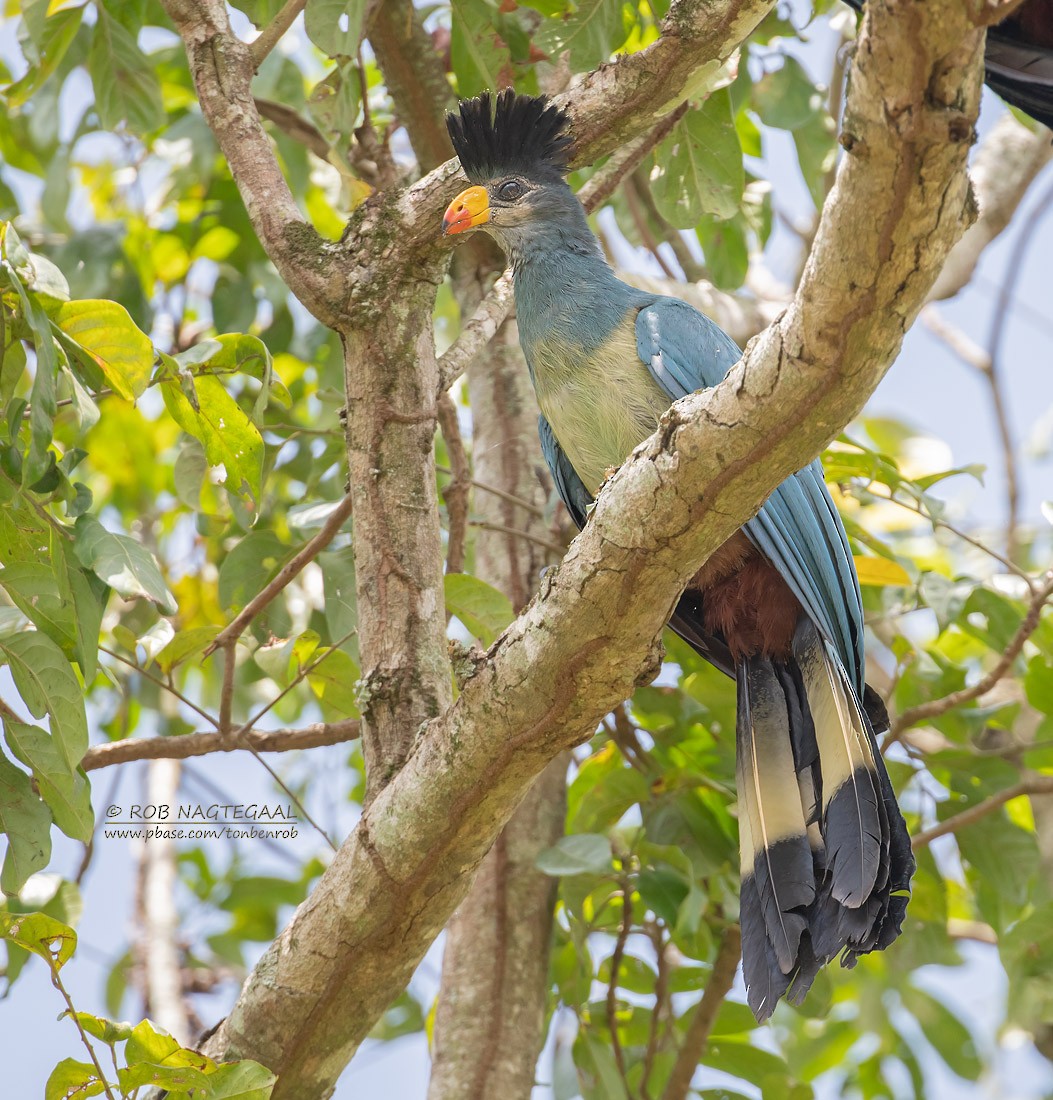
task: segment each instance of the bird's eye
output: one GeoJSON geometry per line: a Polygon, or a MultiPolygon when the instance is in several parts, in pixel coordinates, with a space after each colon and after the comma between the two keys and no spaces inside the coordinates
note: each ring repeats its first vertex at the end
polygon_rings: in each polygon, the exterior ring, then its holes
{"type": "Polygon", "coordinates": [[[525,192],[523,185],[518,180],[509,180],[500,185],[497,192],[499,197],[502,201],[511,202],[515,201],[522,197],[525,192]]]}

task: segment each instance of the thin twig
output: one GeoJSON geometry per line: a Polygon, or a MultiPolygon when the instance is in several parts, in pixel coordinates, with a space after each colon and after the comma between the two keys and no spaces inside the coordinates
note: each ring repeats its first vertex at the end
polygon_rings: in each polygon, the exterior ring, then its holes
{"type": "Polygon", "coordinates": [[[463,324],[459,335],[438,361],[440,393],[447,390],[470,366],[494,336],[510,312],[513,301],[513,286],[511,273],[507,272],[499,278],[468,320],[463,324]]]}
{"type": "Polygon", "coordinates": [[[669,964],[666,955],[666,945],[661,924],[654,921],[647,930],[655,950],[657,970],[655,988],[655,1001],[651,1016],[647,1043],[642,1063],[641,1082],[640,1086],[641,1100],[651,1100],[648,1085],[658,1048],[661,1023],[668,1006],[668,994],[669,964]]]}
{"type": "Polygon", "coordinates": [[[887,742],[897,742],[904,731],[921,721],[941,715],[954,708],[976,699],[993,689],[1008,671],[1039,624],[1043,608],[1053,593],[1053,571],[1047,575],[1046,581],[1034,592],[1029,609],[1014,636],[992,669],[974,684],[947,695],[906,709],[894,722],[887,742]]]}
{"type": "Polygon", "coordinates": [[[630,213],[638,235],[644,246],[654,258],[667,278],[677,282],[677,276],[659,250],[660,243],[654,234],[648,221],[648,213],[641,199],[635,179],[631,177],[625,181],[624,192],[630,213]]]}
{"type": "Polygon", "coordinates": [[[348,495],[342,499],[315,536],[284,564],[275,576],[216,637],[202,656],[207,657],[217,649],[228,645],[240,637],[256,615],[265,607],[331,542],[352,512],[352,497],[348,495]]]}
{"type": "Polygon", "coordinates": [[[1003,452],[1004,471],[1006,480],[1006,556],[1016,561],[1019,555],[1018,534],[1020,501],[1019,478],[1014,445],[1003,394],[1000,364],[1003,337],[1016,284],[1024,267],[1027,251],[1038,235],[1035,229],[1053,204],[1053,185],[1043,192],[1032,213],[1031,220],[1018,235],[1007,263],[1006,275],[999,292],[988,341],[989,366],[985,374],[991,393],[992,405],[1003,452]]]}
{"type": "Polygon", "coordinates": [[[289,29],[306,6],[307,0],[288,0],[272,20],[252,43],[250,47],[255,65],[257,70],[269,54],[289,29]]]}
{"type": "Polygon", "coordinates": [[[86,772],[143,759],[184,759],[217,753],[244,750],[259,752],[285,752],[342,743],[356,739],[360,733],[359,719],[344,719],[333,723],[317,723],[302,727],[271,730],[249,729],[241,733],[241,743],[233,744],[228,733],[206,731],[174,736],[131,738],[94,746],[88,749],[80,764],[86,772]]]}
{"type": "Polygon", "coordinates": [[[618,1031],[617,1018],[617,990],[620,967],[629,935],[632,930],[632,886],[627,877],[622,880],[622,918],[618,934],[610,962],[610,974],[606,997],[606,1013],[613,1054],[628,1100],[632,1100],[632,1092],[628,1083],[625,1060],[618,1031]]]}
{"type": "Polygon", "coordinates": [[[609,199],[626,176],[637,168],[642,161],[670,132],[687,111],[688,104],[685,102],[671,112],[650,130],[611,155],[602,168],[593,174],[578,192],[578,197],[588,213],[593,213],[609,199]]]}
{"type": "Polygon", "coordinates": [[[334,842],[309,813],[301,801],[267,762],[251,745],[242,743],[241,739],[250,730],[283,698],[296,687],[333,652],[338,649],[355,634],[356,630],[352,629],[317,658],[300,669],[290,683],[272,700],[263,707],[247,722],[231,734],[225,734],[230,740],[232,747],[243,747],[248,749],[294,803],[305,819],[323,838],[334,852],[338,850],[334,842]]]}
{"type": "Polygon", "coordinates": [[[523,530],[503,525],[477,520],[472,520],[469,525],[484,530],[515,536],[543,547],[561,557],[565,552],[567,548],[556,543],[523,530]]]}
{"type": "Polygon", "coordinates": [[[88,1052],[106,1096],[111,1100],[115,1100],[114,1095],[103,1071],[93,1045],[90,1041],[78,1016],[71,998],[60,978],[58,966],[52,958],[50,953],[46,953],[46,958],[50,967],[53,984],[63,997],[67,1006],[67,1014],[74,1023],[88,1052]]]}
{"type": "Polygon", "coordinates": [[[226,733],[230,731],[234,688],[234,681],[237,662],[236,647],[238,638],[232,637],[223,645],[223,670],[220,699],[219,726],[221,733],[226,733]]]}
{"type": "MultiPolygon", "coordinates": [[[[539,506],[528,500],[500,488],[471,477],[469,484],[473,487],[496,496],[526,511],[530,514],[539,517],[544,517],[544,508],[539,506]]],[[[436,464],[435,471],[454,477],[454,472],[452,468],[436,464]]]]}
{"type": "Polygon", "coordinates": [[[741,952],[741,933],[738,925],[730,925],[724,933],[705,991],[693,1014],[661,1100],[686,1100],[695,1070],[704,1054],[708,1040],[719,1011],[733,984],[741,952]]]}
{"type": "Polygon", "coordinates": [[[911,512],[925,520],[933,526],[946,530],[1000,563],[1010,572],[1025,581],[1031,593],[1035,588],[1034,577],[1019,566],[975,537],[948,521],[923,510],[915,504],[894,495],[884,496],[871,493],[872,497],[882,502],[891,503],[911,512]]]}
{"type": "Polygon", "coordinates": [[[912,839],[912,849],[916,850],[925,847],[938,838],[961,829],[975,823],[1017,797],[1043,794],[1053,794],[1053,776],[1034,776],[992,795],[973,806],[915,835],[912,839]]]}
{"type": "Polygon", "coordinates": [[[119,653],[100,644],[99,651],[113,657],[171,694],[205,720],[218,729],[219,725],[217,719],[208,713],[184,695],[171,684],[119,653]]]}
{"type": "Polygon", "coordinates": [[[452,477],[441,493],[446,504],[448,520],[447,573],[463,572],[469,508],[470,468],[459,425],[457,409],[448,392],[444,390],[439,395],[437,403],[438,420],[452,468],[452,477]]]}

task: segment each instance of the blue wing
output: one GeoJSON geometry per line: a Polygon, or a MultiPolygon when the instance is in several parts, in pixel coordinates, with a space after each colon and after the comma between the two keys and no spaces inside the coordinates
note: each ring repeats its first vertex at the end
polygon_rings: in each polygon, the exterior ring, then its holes
{"type": "MultiPolygon", "coordinates": [[[[754,518],[742,528],[752,543],[774,564],[821,632],[835,646],[861,697],[864,689],[863,616],[859,587],[845,531],[826,487],[821,464],[818,459],[780,484],[754,518]]],[[[741,356],[738,347],[715,323],[686,303],[670,298],[659,298],[639,311],[636,328],[638,354],[672,402],[702,387],[717,385],[741,356]]]]}
{"type": "Polygon", "coordinates": [[[588,508],[593,502],[592,497],[573,468],[568,458],[559,445],[548,422],[543,415],[539,415],[538,428],[542,451],[553,477],[559,495],[579,529],[583,528],[587,520],[588,508]]]}

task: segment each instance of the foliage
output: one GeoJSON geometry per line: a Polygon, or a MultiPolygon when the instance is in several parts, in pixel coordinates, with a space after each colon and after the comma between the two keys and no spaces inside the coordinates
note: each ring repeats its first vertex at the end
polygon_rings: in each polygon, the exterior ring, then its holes
{"type": "MultiPolygon", "coordinates": [[[[343,381],[339,342],[294,302],[266,257],[199,109],[185,59],[159,3],[30,1],[7,8],[21,48],[0,52],[0,424],[0,660],[6,667],[0,787],[8,987],[37,954],[68,1001],[58,973],[73,951],[80,896],[72,881],[54,887],[42,914],[24,908],[50,860],[53,827],[85,844],[96,829],[83,759],[90,743],[235,727],[352,720],[359,715],[356,586],[350,520],[265,603],[252,603],[323,529],[344,498],[343,381]],[[212,647],[246,607],[253,611],[236,636],[212,647]]],[[[574,1017],[577,1039],[557,1053],[554,1092],[559,1099],[661,1095],[724,934],[738,915],[733,686],[671,636],[665,673],[604,725],[574,760],[565,837],[538,861],[560,883],[549,1010],[574,1017]]],[[[902,1095],[930,1096],[932,1059],[975,1081],[994,1059],[993,1037],[973,1036],[952,1006],[931,993],[922,966],[962,967],[958,938],[994,943],[1011,986],[1010,1022],[1034,1033],[1051,1019],[1052,855],[1036,838],[1036,803],[1024,792],[929,847],[922,844],[907,933],[891,954],[823,974],[801,1009],[782,1008],[763,1038],[737,994],[722,1005],[701,1063],[754,1095],[805,1098],[832,1079],[842,1095],[888,1096],[888,1077],[905,1082],[902,1095]]],[[[918,465],[927,437],[911,425],[864,419],[826,455],[863,581],[873,663],[894,715],[961,690],[1000,661],[1036,599],[1049,532],[1027,540],[1013,563],[959,536],[938,493],[944,478],[978,473],[918,465]]],[[[807,193],[821,206],[836,149],[826,92],[799,59],[800,27],[772,14],[708,95],[689,110],[609,202],[620,234],[654,260],[728,291],[740,288],[774,230],[767,152],[774,130],[791,133],[807,193]]],[[[372,187],[413,177],[391,97],[371,51],[357,49],[365,4],[308,0],[305,45],[264,59],[255,88],[282,163],[307,219],[331,239],[372,187]]],[[[918,737],[902,728],[888,759],[913,831],[920,832],[1031,778],[1053,775],[1053,615],[1038,603],[1035,624],[993,692],[927,717],[918,737]]],[[[566,50],[575,74],[655,41],[666,3],[454,0],[428,16],[458,94],[507,83],[536,92],[545,61],[566,50]]],[[[311,858],[285,881],[203,847],[180,849],[181,888],[223,923],[195,936],[186,953],[198,969],[243,972],[251,946],[276,936],[281,908],[299,903],[322,864],[311,858]]],[[[114,1051],[113,1096],[153,1083],[194,1097],[265,1097],[273,1079],[258,1065],[217,1066],[144,1022],[133,1028],[68,1005],[86,1046],[114,1051]]],[[[475,577],[472,538],[464,573],[447,576],[446,601],[457,634],[488,646],[512,618],[511,601],[475,577]]],[[[50,1074],[47,1097],[102,1095],[102,1066],[64,1057],[50,1074]]],[[[425,1030],[430,1006],[405,993],[376,1029],[383,1041],[425,1030]]],[[[447,345],[458,333],[461,311],[448,283],[435,305],[436,340],[447,345]]],[[[241,0],[242,26],[266,26],[280,4],[241,0]]],[[[119,1016],[130,965],[115,958],[107,1013],[119,1016]]],[[[353,800],[362,800],[362,755],[349,748],[353,800]]],[[[436,441],[440,471],[451,465],[445,442],[436,441]]],[[[309,800],[307,779],[288,793],[309,800]]]]}

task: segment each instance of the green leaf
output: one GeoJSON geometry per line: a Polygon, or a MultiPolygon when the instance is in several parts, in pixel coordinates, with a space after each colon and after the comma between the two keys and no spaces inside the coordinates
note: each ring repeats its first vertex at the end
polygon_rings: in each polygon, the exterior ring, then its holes
{"type": "Polygon", "coordinates": [[[514,614],[511,602],[503,593],[477,577],[467,574],[455,573],[444,576],[445,605],[448,611],[457,617],[472,634],[486,647],[490,646],[496,638],[513,620],[514,614]]]}
{"type": "MultiPolygon", "coordinates": [[[[983,884],[1004,904],[1021,905],[1027,900],[1029,882],[1039,869],[1039,854],[1035,834],[1012,824],[1004,809],[990,814],[956,832],[955,836],[961,855],[970,865],[983,884]]],[[[945,814],[942,803],[940,809],[941,819],[945,814]]],[[[955,805],[951,812],[961,808],[955,805]]]]}
{"type": "Polygon", "coordinates": [[[49,1076],[45,1087],[44,1100],[79,1100],[100,1095],[104,1092],[106,1084],[93,1065],[67,1058],[60,1061],[49,1076]]]}
{"type": "Polygon", "coordinates": [[[624,21],[622,0],[579,0],[563,18],[551,18],[544,21],[536,36],[537,45],[555,61],[562,52],[569,51],[572,71],[579,72],[590,70],[607,61],[613,52],[624,44],[629,30],[624,21]]]}
{"type": "Polygon", "coordinates": [[[1024,683],[1025,690],[1029,703],[1038,710],[1049,715],[1053,715],[1053,668],[1041,654],[1033,656],[1028,663],[1024,683]]]}
{"type": "Polygon", "coordinates": [[[535,865],[544,873],[553,876],[563,876],[587,873],[602,874],[611,870],[611,846],[607,837],[597,834],[582,833],[563,837],[553,846],[538,854],[535,865]]]}
{"type": "Polygon", "coordinates": [[[56,13],[45,21],[38,43],[39,64],[31,66],[22,78],[6,87],[2,93],[9,109],[21,106],[26,103],[58,68],[75,37],[80,25],[83,9],[76,8],[56,13]]]}
{"type": "Polygon", "coordinates": [[[176,602],[163,577],[156,559],[152,553],[131,537],[110,533],[94,516],[82,515],[76,520],[74,550],[78,561],[121,595],[127,598],[144,597],[154,602],[164,614],[173,615],[177,610],[176,602]]]}
{"type": "Polygon", "coordinates": [[[955,1014],[941,1001],[915,986],[907,985],[901,991],[905,1007],[914,1015],[927,1039],[937,1051],[949,1068],[961,1077],[973,1081],[978,1079],[983,1067],[973,1038],[969,1030],[955,1014]]]}
{"type": "Polygon", "coordinates": [[[142,1062],[138,1062],[128,1067],[118,1069],[118,1079],[121,1089],[127,1094],[140,1087],[152,1086],[172,1092],[183,1093],[193,1092],[202,1098],[210,1096],[208,1076],[188,1066],[163,1066],[142,1062]]]}
{"type": "Polygon", "coordinates": [[[108,130],[116,129],[123,121],[134,131],[142,134],[159,128],[167,121],[156,68],[141,52],[132,34],[109,14],[103,3],[96,4],[97,19],[88,60],[88,67],[95,93],[95,105],[102,127],[108,130]]]}
{"type": "Polygon", "coordinates": [[[245,1060],[219,1066],[214,1073],[209,1074],[208,1082],[212,1089],[210,1100],[269,1100],[278,1078],[259,1063],[249,1060],[245,1060]]]}
{"type": "Polygon", "coordinates": [[[39,719],[48,716],[51,738],[69,775],[75,771],[88,747],[88,731],[82,691],[75,675],[60,649],[45,635],[37,631],[26,631],[0,640],[0,653],[9,666],[17,690],[33,717],[39,719]]]}
{"type": "Polygon", "coordinates": [[[659,147],[651,177],[651,189],[658,210],[674,227],[684,229],[694,227],[706,213],[722,219],[730,218],[738,211],[743,195],[745,180],[740,143],[733,121],[730,96],[726,88],[711,94],[700,109],[689,111],[659,147]]]}
{"type": "MultiPolygon", "coordinates": [[[[30,432],[30,446],[22,471],[22,484],[26,486],[35,485],[48,469],[52,461],[50,450],[57,407],[55,390],[58,367],[58,359],[46,312],[36,296],[28,293],[18,275],[9,269],[3,272],[20,299],[25,319],[29,323],[37,356],[37,362],[30,396],[31,408],[29,420],[30,432]]],[[[10,256],[13,244],[22,247],[8,228],[6,250],[10,256]]]]}
{"type": "Polygon", "coordinates": [[[497,89],[511,85],[511,55],[507,46],[499,36],[493,24],[494,8],[484,0],[451,0],[451,63],[457,79],[458,94],[462,97],[474,96],[487,89],[497,89]]]}
{"type": "Polygon", "coordinates": [[[190,1068],[200,1071],[209,1072],[215,1064],[207,1056],[182,1047],[173,1037],[147,1019],[142,1021],[132,1029],[125,1051],[125,1059],[129,1064],[146,1063],[153,1067],[190,1068]]]}
{"type": "Polygon", "coordinates": [[[0,754],[0,830],[7,836],[7,849],[0,877],[0,889],[7,894],[16,894],[32,874],[46,866],[51,856],[50,830],[52,819],[48,807],[33,791],[29,776],[0,754]]]}
{"type": "Polygon", "coordinates": [[[740,215],[722,220],[712,216],[702,216],[695,228],[696,235],[704,254],[706,271],[718,288],[729,291],[738,289],[744,283],[749,267],[749,249],[745,229],[745,219],[740,215]]]}
{"type": "Polygon", "coordinates": [[[806,124],[797,128],[793,133],[800,168],[810,194],[817,208],[821,208],[825,198],[826,178],[836,162],[836,127],[832,119],[825,112],[817,115],[806,124]]]}
{"type": "Polygon", "coordinates": [[[0,936],[42,958],[55,970],[60,970],[74,953],[77,942],[77,936],[74,930],[56,919],[39,912],[25,914],[0,912],[0,936]]]}
{"type": "Polygon", "coordinates": [[[109,300],[81,300],[65,303],[51,311],[51,319],[59,329],[72,339],[99,368],[110,386],[125,399],[133,401],[143,393],[149,384],[155,353],[149,337],[139,329],[123,306],[109,300]]]}
{"type": "Polygon", "coordinates": [[[230,492],[259,501],[262,485],[264,453],[264,443],[258,428],[217,378],[210,375],[201,375],[186,381],[194,402],[176,382],[164,381],[161,388],[165,403],[174,420],[188,433],[202,442],[209,465],[225,468],[226,486],[230,492]]]}
{"type": "Polygon", "coordinates": [[[218,582],[218,598],[223,607],[232,610],[240,610],[270,579],[290,552],[290,548],[272,531],[253,531],[241,540],[231,549],[220,566],[218,582]]]}
{"type": "Polygon", "coordinates": [[[809,122],[823,107],[823,96],[813,83],[799,62],[791,56],[783,54],[783,63],[779,68],[766,73],[753,84],[752,93],[753,104],[762,122],[768,126],[791,131],[809,122]]]}
{"type": "MultiPolygon", "coordinates": [[[[320,554],[317,559],[322,571],[324,590],[325,617],[330,639],[334,642],[349,635],[357,627],[357,602],[353,547],[349,546],[344,549],[320,554]]],[[[345,644],[353,657],[358,653],[352,639],[345,644]]]]}
{"type": "Polygon", "coordinates": [[[679,874],[666,870],[658,870],[646,869],[639,874],[638,887],[642,899],[649,908],[670,927],[674,927],[677,922],[678,912],[689,891],[689,886],[679,874]]]}
{"type": "Polygon", "coordinates": [[[198,656],[210,645],[220,631],[219,626],[205,626],[178,632],[157,655],[156,662],[166,676],[171,673],[172,669],[187,659],[198,656]]]}
{"type": "Polygon", "coordinates": [[[85,1012],[77,1011],[76,1017],[84,1031],[90,1035],[111,1046],[116,1042],[127,1040],[132,1035],[133,1027],[130,1023],[114,1021],[85,1012]]]}
{"type": "MultiPolygon", "coordinates": [[[[354,660],[341,649],[330,649],[315,669],[310,672],[307,678],[309,686],[322,703],[331,708],[341,717],[355,718],[360,714],[354,685],[361,677],[361,670],[354,660]]],[[[323,657],[319,652],[314,659],[323,657]]]]}
{"type": "Polygon", "coordinates": [[[76,639],[76,629],[73,605],[60,588],[53,562],[41,560],[21,561],[7,559],[0,573],[0,584],[14,605],[41,631],[67,652],[72,652],[76,639]]]}
{"type": "Polygon", "coordinates": [[[307,0],[304,14],[307,37],[330,58],[356,56],[362,32],[362,24],[366,0],[307,0]]]}
{"type": "Polygon", "coordinates": [[[56,824],[69,837],[87,843],[91,838],[94,825],[94,817],[90,797],[90,787],[84,772],[78,768],[71,771],[52,736],[42,728],[5,716],[3,720],[7,743],[16,758],[32,770],[40,795],[51,809],[56,824]]]}

